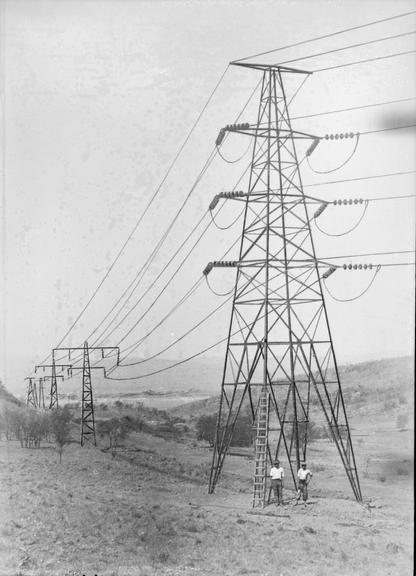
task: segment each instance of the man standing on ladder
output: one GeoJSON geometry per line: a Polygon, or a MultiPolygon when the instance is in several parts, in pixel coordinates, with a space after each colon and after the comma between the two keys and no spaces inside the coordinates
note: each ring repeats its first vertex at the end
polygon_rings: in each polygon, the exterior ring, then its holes
{"type": "Polygon", "coordinates": [[[284,469],[280,465],[279,460],[275,460],[274,464],[270,471],[271,483],[271,487],[275,496],[276,506],[283,505],[283,487],[284,469]]]}
{"type": "Polygon", "coordinates": [[[312,474],[309,469],[306,468],[306,462],[302,462],[301,467],[298,471],[297,475],[299,482],[298,487],[298,491],[296,501],[296,505],[302,494],[305,506],[308,498],[308,492],[307,487],[311,478],[312,478],[312,474]]]}

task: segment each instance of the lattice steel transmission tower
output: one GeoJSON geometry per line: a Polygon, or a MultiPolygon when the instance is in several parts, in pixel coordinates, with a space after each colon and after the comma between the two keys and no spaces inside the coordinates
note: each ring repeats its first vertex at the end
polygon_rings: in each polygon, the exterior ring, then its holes
{"type": "MultiPolygon", "coordinates": [[[[51,369],[51,374],[42,378],[42,383],[50,379],[49,405],[49,409],[59,408],[58,397],[58,391],[57,382],[58,378],[64,379],[63,375],[57,375],[56,369],[60,367],[62,372],[66,368],[68,376],[71,375],[72,364],[56,364],[53,354],[52,364],[41,364],[35,366],[35,372],[36,374],[38,369],[42,368],[44,374],[46,369],[51,369]]],[[[42,389],[43,407],[45,407],[44,399],[43,388],[42,389]]]]}
{"type": "MultiPolygon", "coordinates": [[[[241,63],[237,65],[261,71],[262,77],[261,92],[256,125],[229,125],[220,132],[217,144],[221,142],[221,134],[228,130],[254,137],[250,176],[247,192],[225,193],[216,196],[245,202],[244,222],[238,262],[211,262],[205,270],[207,275],[214,266],[235,266],[237,270],[221,390],[220,403],[208,492],[213,493],[220,476],[238,419],[246,404],[255,431],[257,414],[263,414],[264,397],[270,397],[270,408],[268,416],[266,449],[268,464],[278,457],[287,467],[296,489],[297,485],[297,470],[307,454],[310,405],[314,402],[322,412],[332,439],[337,448],[356,499],[362,501],[361,491],[323,293],[321,279],[331,273],[329,265],[316,258],[307,206],[307,197],[303,192],[296,141],[299,148],[316,145],[317,137],[292,129],[284,81],[288,75],[309,73],[281,66],[241,63]]],[[[260,488],[253,491],[253,505],[265,505],[267,466],[259,466],[260,454],[256,458],[254,480],[260,488]],[[259,478],[260,470],[264,477],[264,482],[259,478]]]]}
{"type": "Polygon", "coordinates": [[[68,357],[68,361],[71,361],[71,354],[75,352],[82,352],[82,366],[68,365],[61,366],[70,366],[71,375],[78,370],[82,370],[81,422],[81,433],[80,442],[82,447],[87,441],[96,446],[95,424],[93,394],[91,370],[104,370],[105,375],[105,370],[103,366],[91,366],[90,357],[90,352],[99,351],[103,360],[105,356],[105,351],[115,352],[117,359],[117,366],[119,363],[120,351],[118,347],[98,346],[89,347],[86,341],[83,347],[64,347],[54,348],[52,352],[53,364],[56,376],[55,352],[62,351],[67,353],[68,357]]]}
{"type": "Polygon", "coordinates": [[[24,379],[28,381],[26,399],[26,405],[28,406],[32,406],[32,407],[37,409],[38,405],[37,382],[40,380],[33,377],[28,377],[24,379]]]}
{"type": "Polygon", "coordinates": [[[83,446],[85,441],[91,442],[96,446],[94,409],[93,400],[93,395],[91,377],[91,371],[89,353],[88,343],[84,342],[83,363],[83,371],[82,402],[81,427],[81,446],[83,446]]]}

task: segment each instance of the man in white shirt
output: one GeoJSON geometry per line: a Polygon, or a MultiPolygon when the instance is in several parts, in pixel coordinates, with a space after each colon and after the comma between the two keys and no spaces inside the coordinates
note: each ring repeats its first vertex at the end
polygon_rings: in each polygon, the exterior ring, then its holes
{"type": "Polygon", "coordinates": [[[284,471],[280,464],[279,460],[276,460],[270,471],[271,483],[271,487],[274,493],[277,507],[281,504],[283,505],[283,487],[284,471]]]}
{"type": "Polygon", "coordinates": [[[308,492],[307,487],[310,480],[312,478],[312,474],[310,470],[306,468],[306,462],[301,462],[301,468],[297,471],[298,482],[298,486],[297,501],[299,500],[302,494],[304,503],[306,503],[308,496],[308,492]]]}

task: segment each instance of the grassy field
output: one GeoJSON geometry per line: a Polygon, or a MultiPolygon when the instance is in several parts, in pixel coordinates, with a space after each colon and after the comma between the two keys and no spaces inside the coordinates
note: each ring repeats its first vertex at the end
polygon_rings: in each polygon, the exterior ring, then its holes
{"type": "MultiPolygon", "coordinates": [[[[203,447],[135,434],[115,458],[98,449],[71,444],[65,451],[61,466],[54,448],[24,449],[15,441],[0,442],[1,474],[1,540],[2,576],[35,575],[88,575],[111,576],[244,574],[273,575],[305,574],[312,575],[407,575],[412,573],[412,484],[411,439],[409,433],[392,429],[384,439],[388,443],[382,451],[365,439],[357,449],[366,506],[361,506],[353,500],[333,448],[328,442],[320,441],[311,446],[310,466],[314,472],[310,503],[305,507],[291,504],[292,491],[285,490],[287,505],[278,509],[273,505],[252,511],[250,481],[252,462],[245,458],[229,457],[223,480],[215,495],[207,496],[206,479],[210,456],[209,451],[203,447]]],[[[377,427],[369,438],[380,447],[377,427]]]]}
{"type": "MultiPolygon", "coordinates": [[[[206,494],[211,455],[207,444],[196,441],[192,424],[197,414],[215,405],[215,400],[175,409],[171,414],[183,416],[190,428],[184,433],[155,435],[166,414],[141,410],[140,415],[154,424],[140,431],[131,432],[113,456],[106,448],[107,438],[99,438],[99,447],[81,447],[74,442],[65,448],[61,465],[54,445],[43,442],[39,449],[22,448],[17,440],[0,439],[0,576],[209,576],[214,575],[307,576],[407,576],[413,573],[413,459],[412,400],[409,373],[381,372],[366,364],[365,369],[374,381],[372,406],[368,400],[368,378],[360,378],[355,367],[350,367],[349,402],[353,438],[364,499],[364,506],[355,502],[334,446],[326,439],[315,440],[309,447],[308,465],[314,473],[308,505],[294,506],[294,493],[288,481],[284,491],[285,506],[277,508],[272,504],[263,509],[251,509],[251,482],[254,461],[248,457],[228,456],[221,480],[214,495],[206,494]]],[[[99,419],[138,415],[137,406],[101,406],[96,412],[99,419]]]]}

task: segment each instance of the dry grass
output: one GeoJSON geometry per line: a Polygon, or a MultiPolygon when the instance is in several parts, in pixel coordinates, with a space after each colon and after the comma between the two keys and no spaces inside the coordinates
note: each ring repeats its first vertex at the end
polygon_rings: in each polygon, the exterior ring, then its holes
{"type": "MultiPolygon", "coordinates": [[[[252,463],[245,459],[230,458],[224,481],[214,496],[207,496],[205,486],[173,474],[179,461],[186,467],[206,467],[210,457],[206,451],[177,444],[173,455],[173,442],[157,440],[157,455],[147,451],[135,452],[129,461],[86,447],[71,446],[66,450],[61,466],[53,449],[33,450],[19,448],[16,442],[0,442],[0,456],[3,462],[1,485],[6,487],[1,504],[6,519],[0,535],[0,551],[8,563],[1,576],[76,576],[97,574],[101,576],[201,575],[222,574],[229,576],[245,574],[264,576],[297,574],[310,576],[411,574],[411,535],[409,529],[411,518],[407,500],[411,497],[411,477],[396,474],[382,484],[376,477],[384,473],[383,464],[370,463],[371,477],[364,481],[363,492],[372,497],[375,508],[364,508],[352,500],[332,447],[323,440],[312,447],[310,461],[316,472],[311,490],[312,502],[305,507],[288,505],[282,509],[270,507],[251,515],[249,485],[252,463]],[[324,469],[318,473],[319,461],[325,461],[324,469]]],[[[369,458],[363,451],[359,459],[369,458]]],[[[292,494],[285,490],[286,499],[292,494]]]]}

